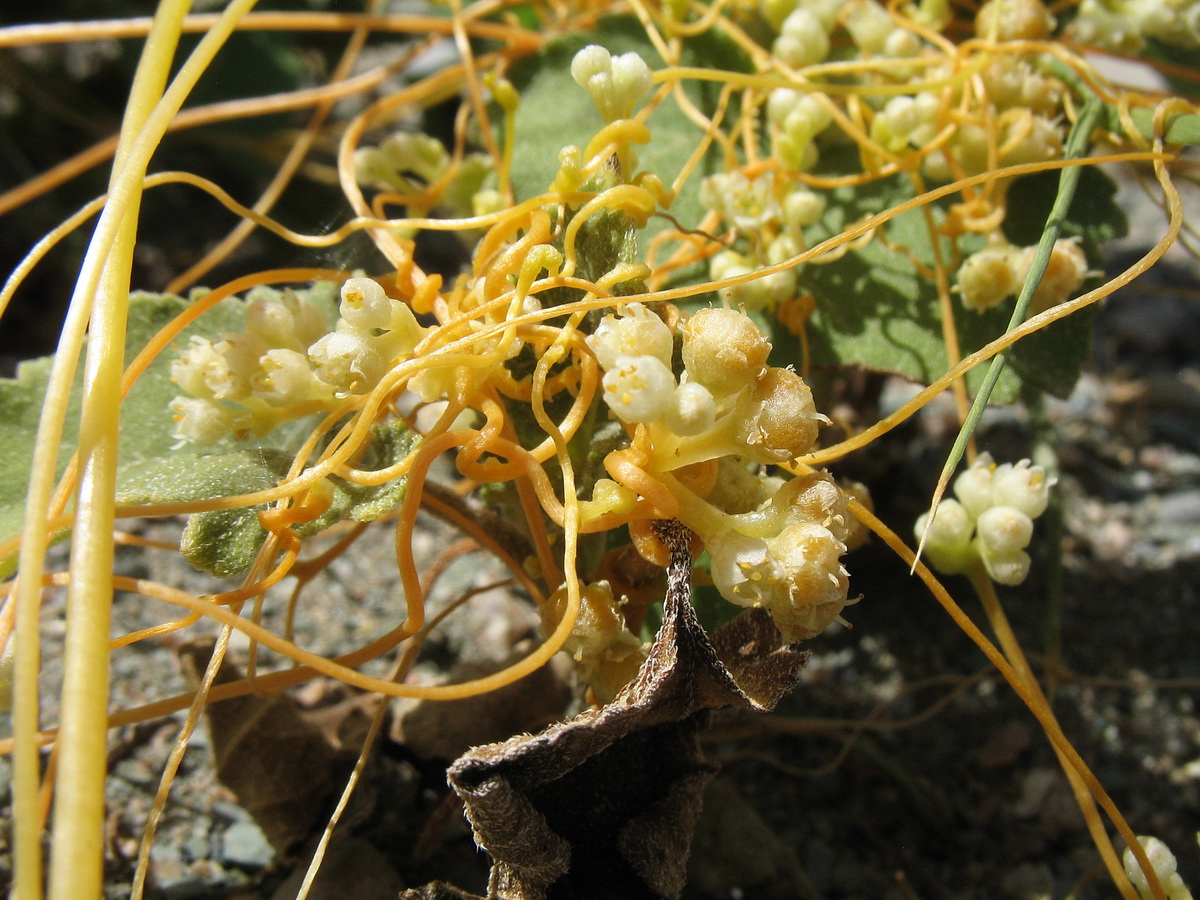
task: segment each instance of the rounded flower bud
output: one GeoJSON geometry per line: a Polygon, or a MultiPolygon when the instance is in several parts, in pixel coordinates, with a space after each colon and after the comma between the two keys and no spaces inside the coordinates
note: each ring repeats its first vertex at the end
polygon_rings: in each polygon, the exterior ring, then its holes
{"type": "Polygon", "coordinates": [[[958,499],[972,518],[976,518],[993,505],[992,492],[993,477],[996,467],[990,454],[985,452],[978,455],[973,464],[955,479],[953,490],[958,499]]]}
{"type": "Polygon", "coordinates": [[[1021,584],[1029,573],[1031,562],[1029,555],[1023,550],[1017,550],[1001,554],[992,554],[981,548],[980,555],[990,578],[997,583],[1009,586],[1015,586],[1021,584]]]}
{"type": "Polygon", "coordinates": [[[940,571],[950,574],[957,574],[967,570],[974,557],[971,542],[974,529],[974,520],[964,507],[955,500],[945,499],[938,505],[932,526],[929,526],[929,513],[922,515],[914,525],[914,533],[918,540],[925,536],[925,551],[933,565],[940,571]]]}
{"type": "Polygon", "coordinates": [[[784,202],[784,213],[786,221],[793,227],[802,228],[812,225],[819,221],[825,210],[825,200],[823,196],[805,188],[801,188],[788,195],[784,202]]]}
{"type": "Polygon", "coordinates": [[[605,374],[602,381],[605,401],[620,420],[629,423],[648,423],[656,420],[665,414],[674,404],[676,381],[671,371],[659,358],[652,356],[623,356],[617,358],[614,365],[605,374]]]}
{"type": "Polygon", "coordinates": [[[1049,36],[1055,24],[1054,18],[1039,0],[991,0],[982,6],[976,14],[975,25],[977,36],[988,40],[999,41],[1043,40],[1049,36]]]}
{"type": "Polygon", "coordinates": [[[246,332],[261,340],[269,347],[296,350],[306,349],[296,334],[296,323],[291,308],[274,292],[264,292],[260,294],[252,294],[247,297],[248,301],[245,326],[246,332]]]}
{"type": "MultiPolygon", "coordinates": [[[[563,647],[577,659],[598,656],[616,641],[625,630],[625,621],[608,582],[604,580],[580,586],[581,603],[577,620],[563,647]]],[[[547,633],[553,632],[561,622],[567,603],[567,588],[565,584],[554,591],[540,610],[543,631],[547,633]]]]}
{"type": "Polygon", "coordinates": [[[772,366],[761,375],[749,396],[739,403],[739,425],[735,436],[747,449],[749,456],[759,462],[781,462],[796,458],[806,453],[816,441],[820,420],[816,412],[811,390],[799,375],[787,369],[772,366]]]}
{"type": "Polygon", "coordinates": [[[771,347],[770,343],[750,318],[740,311],[720,308],[700,309],[688,319],[682,328],[683,339],[682,356],[690,380],[704,385],[717,397],[726,396],[754,383],[765,366],[771,347]]]}
{"type": "Polygon", "coordinates": [[[957,272],[958,285],[962,294],[963,305],[980,313],[997,305],[1016,292],[1020,285],[1012,260],[1011,247],[987,247],[967,257],[957,272]]]}
{"type": "Polygon", "coordinates": [[[693,436],[702,434],[710,428],[715,420],[716,410],[714,398],[707,388],[695,382],[685,382],[676,389],[673,404],[666,412],[666,423],[672,432],[681,436],[693,436]]]}
{"type": "MultiPolygon", "coordinates": [[[[1043,311],[1071,299],[1079,290],[1087,276],[1088,270],[1087,260],[1077,238],[1057,240],[1053,246],[1046,270],[1030,302],[1030,314],[1043,311]]],[[[1030,246],[1019,253],[1016,262],[1017,275],[1023,281],[1037,252],[1037,246],[1030,246]]]]}
{"type": "Polygon", "coordinates": [[[825,60],[830,50],[830,40],[827,32],[813,12],[805,8],[798,8],[789,14],[783,22],[780,35],[774,42],[772,50],[775,56],[789,66],[803,67],[817,64],[825,60]]]}
{"type": "Polygon", "coordinates": [[[352,278],[344,282],[340,291],[341,300],[339,309],[342,319],[356,331],[368,332],[374,329],[385,329],[390,327],[394,301],[388,297],[381,285],[369,278],[352,278]]]}
{"type": "Polygon", "coordinates": [[[1031,518],[1019,510],[1006,506],[993,506],[978,517],[976,524],[978,538],[987,553],[1000,555],[1009,554],[1027,547],[1031,539],[1033,531],[1033,523],[1031,518]]]}

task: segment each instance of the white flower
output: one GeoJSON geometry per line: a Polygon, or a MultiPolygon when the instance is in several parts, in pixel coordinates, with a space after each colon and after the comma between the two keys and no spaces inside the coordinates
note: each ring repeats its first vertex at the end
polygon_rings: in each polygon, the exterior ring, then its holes
{"type": "Polygon", "coordinates": [[[308,356],[293,350],[279,348],[268,351],[260,360],[261,371],[254,379],[254,396],[275,407],[282,408],[314,400],[327,401],[333,399],[329,386],[320,381],[313,371],[308,356]]]}
{"type": "Polygon", "coordinates": [[[181,390],[194,397],[212,398],[216,396],[214,389],[210,385],[220,388],[227,378],[228,363],[216,350],[211,340],[196,336],[191,338],[188,347],[181,352],[178,359],[172,360],[169,367],[171,380],[175,382],[181,390]]]}
{"type": "Polygon", "coordinates": [[[990,454],[985,452],[979,454],[971,465],[955,479],[953,491],[972,518],[976,518],[993,505],[992,492],[992,483],[996,466],[990,454]]]}
{"type": "Polygon", "coordinates": [[[312,362],[318,378],[333,388],[337,395],[366,394],[376,385],[387,369],[388,363],[367,338],[354,332],[340,331],[328,334],[309,347],[308,355],[312,362]]]}
{"type": "Polygon", "coordinates": [[[777,536],[768,539],[748,537],[731,531],[707,542],[714,584],[727,600],[742,606],[763,606],[768,610],[784,638],[789,643],[815,636],[836,619],[847,602],[848,577],[839,560],[846,548],[827,528],[815,522],[803,522],[784,528],[777,536]]]}
{"type": "Polygon", "coordinates": [[[620,420],[629,423],[647,423],[657,420],[670,410],[674,402],[676,383],[671,371],[657,356],[620,356],[605,374],[602,381],[605,401],[620,420]]]}
{"type": "MultiPolygon", "coordinates": [[[[1176,858],[1164,842],[1154,836],[1138,836],[1137,840],[1142,846],[1169,900],[1192,900],[1192,895],[1178,873],[1176,858]]],[[[1130,849],[1126,848],[1123,855],[1123,866],[1126,873],[1143,900],[1150,900],[1153,896],[1147,878],[1130,849]]]]}
{"type": "Polygon", "coordinates": [[[738,171],[709,176],[701,183],[700,198],[702,204],[721,213],[728,223],[746,232],[757,233],[766,225],[782,220],[782,211],[774,195],[774,173],[766,172],[751,180],[738,171]]]}
{"type": "Polygon", "coordinates": [[[592,350],[601,366],[606,371],[615,367],[620,356],[653,356],[669,368],[673,350],[673,337],[669,328],[660,318],[640,303],[630,303],[621,310],[620,315],[606,315],[593,334],[586,338],[587,345],[592,350]]]}
{"type": "Polygon", "coordinates": [[[248,417],[210,399],[178,396],[170,404],[175,426],[172,433],[181,446],[185,442],[204,445],[213,444],[244,426],[248,417]]]}
{"type": "Polygon", "coordinates": [[[997,505],[1015,508],[1031,518],[1039,517],[1049,505],[1049,490],[1053,483],[1053,479],[1047,478],[1042,467],[1033,465],[1026,459],[1014,464],[1005,464],[997,467],[992,477],[992,502],[997,505]]]}

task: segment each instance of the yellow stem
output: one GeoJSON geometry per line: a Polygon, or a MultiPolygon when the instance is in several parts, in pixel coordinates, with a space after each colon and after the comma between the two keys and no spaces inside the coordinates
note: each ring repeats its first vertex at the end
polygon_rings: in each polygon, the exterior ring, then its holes
{"type": "MultiPolygon", "coordinates": [[[[984,608],[985,613],[1006,658],[1029,693],[1043,707],[1045,715],[1053,721],[1057,721],[1046,697],[1013,631],[997,595],[994,584],[980,563],[967,574],[969,579],[984,608]]],[[[1111,878],[1125,900],[1139,900],[1138,894],[1125,873],[1119,857],[1109,837],[1092,793],[1079,773],[1061,750],[1052,744],[1060,765],[1069,782],[1094,843],[1111,878]]],[[[1123,836],[1130,830],[1123,821],[1114,821],[1123,836]]],[[[1153,889],[1157,881],[1155,874],[1149,871],[1147,878],[1153,889]]],[[[1156,893],[1157,900],[1165,900],[1156,893]]]]}
{"type": "MultiPolygon", "coordinates": [[[[195,50],[165,94],[161,92],[169,73],[187,5],[186,0],[166,0],[148,40],[131,91],[107,203],[81,268],[71,305],[77,321],[93,306],[79,447],[82,465],[71,565],[77,574],[68,593],[62,712],[49,892],[53,899],[100,897],[102,891],[105,752],[109,626],[112,595],[112,543],[120,397],[129,278],[142,185],[149,159],[185,98],[254,0],[235,0],[195,50]]],[[[36,532],[46,509],[26,520],[28,533],[36,532]]],[[[40,581],[41,558],[32,572],[23,573],[32,585],[40,581]]],[[[40,895],[22,893],[22,900],[40,895]]]]}

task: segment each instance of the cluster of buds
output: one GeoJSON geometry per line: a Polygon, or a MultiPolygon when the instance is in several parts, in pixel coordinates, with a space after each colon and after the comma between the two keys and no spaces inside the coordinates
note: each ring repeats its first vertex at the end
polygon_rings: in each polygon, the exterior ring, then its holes
{"type": "MultiPolygon", "coordinates": [[[[1177,871],[1177,861],[1174,855],[1164,842],[1154,836],[1138,836],[1138,840],[1149,859],[1168,900],[1192,900],[1192,894],[1177,871]]],[[[1131,851],[1127,847],[1123,856],[1123,867],[1142,900],[1150,900],[1154,895],[1147,878],[1131,851]]],[[[1200,843],[1200,833],[1196,837],[1200,843]]]]}
{"type": "Polygon", "coordinates": [[[848,4],[842,0],[762,0],[762,12],[768,23],[778,34],[772,45],[773,55],[786,65],[797,67],[812,65],[825,61],[832,46],[831,33],[841,24],[861,55],[897,59],[911,58],[921,50],[920,40],[913,32],[900,26],[883,5],[873,0],[852,0],[848,4]]]}
{"type": "Polygon", "coordinates": [[[412,214],[428,212],[434,204],[414,200],[426,194],[431,185],[439,185],[436,205],[455,215],[464,216],[479,215],[494,211],[500,199],[495,189],[487,186],[494,178],[494,165],[489,155],[476,153],[466,154],[455,167],[443,143],[432,137],[418,132],[398,132],[387,137],[379,145],[360,148],[355,155],[356,180],[362,185],[393,191],[405,197],[415,198],[409,204],[412,214]]]}
{"type": "Polygon", "coordinates": [[[175,422],[174,437],[182,443],[210,444],[230,435],[240,438],[266,434],[279,423],[304,415],[333,403],[333,389],[315,375],[307,355],[308,346],[329,330],[326,314],[291,291],[278,292],[260,287],[247,296],[245,332],[223,334],[219,342],[196,336],[170,365],[171,378],[184,393],[170,403],[175,422]]]}
{"type": "Polygon", "coordinates": [[[331,409],[339,398],[371,391],[396,359],[409,353],[425,333],[407,304],[389,298],[379,284],[368,278],[351,278],[341,286],[340,317],[331,333],[325,313],[293,292],[258,289],[247,296],[246,332],[223,334],[219,342],[195,336],[170,367],[171,378],[184,393],[171,403],[176,425],[174,436],[182,443],[211,444],[225,437],[262,436],[283,422],[331,409]]]}
{"type": "Polygon", "coordinates": [[[636,52],[627,52],[614,58],[607,49],[598,45],[589,45],[577,53],[572,60],[571,73],[574,80],[586,90],[598,108],[605,122],[610,123],[630,116],[633,108],[653,87],[653,76],[647,64],[636,52]]]}
{"type": "Polygon", "coordinates": [[[1186,49],[1200,48],[1200,5],[1193,0],[1082,0],[1070,25],[1070,36],[1082,43],[1101,47],[1121,53],[1136,54],[1146,46],[1148,38],[1186,49]]]}
{"type": "Polygon", "coordinates": [[[631,303],[621,315],[608,315],[587,341],[603,370],[604,399],[618,419],[638,429],[635,443],[647,449],[649,475],[659,473],[678,501],[678,518],[702,539],[711,559],[713,583],[727,600],[739,605],[765,607],[788,642],[811,638],[837,618],[847,601],[848,577],[841,563],[849,533],[844,497],[826,474],[816,474],[785,480],[763,474],[761,466],[788,462],[812,450],[823,417],[816,410],[810,388],[794,370],[767,365],[771,345],[746,313],[726,308],[699,309],[679,328],[681,370],[678,380],[671,368],[675,340],[665,323],[645,308],[631,303]],[[670,474],[686,467],[716,463],[720,473],[697,493],[670,474]]]}
{"type": "Polygon", "coordinates": [[[1024,581],[1030,568],[1030,558],[1025,551],[1032,537],[1033,520],[1044,512],[1048,504],[1051,482],[1042,468],[1023,460],[1015,464],[996,465],[989,454],[983,453],[955,481],[953,489],[957,499],[942,500],[931,524],[927,513],[918,519],[914,531],[919,540],[925,535],[925,551],[935,567],[946,574],[960,574],[970,572],[977,562],[982,562],[990,578],[999,584],[1016,585],[1024,581]]]}
{"type": "MultiPolygon", "coordinates": [[[[615,597],[609,582],[602,580],[581,586],[581,604],[576,622],[563,647],[577,662],[580,680],[587,686],[592,702],[606,705],[637,672],[646,657],[646,645],[628,629],[621,604],[615,597]]],[[[557,589],[540,609],[542,630],[548,634],[553,632],[561,622],[567,601],[567,589],[565,585],[557,589]]]]}
{"type": "Polygon", "coordinates": [[[785,462],[806,453],[814,443],[822,416],[816,412],[810,388],[793,370],[765,365],[771,345],[747,314],[731,309],[699,309],[681,328],[683,372],[677,381],[671,367],[675,339],[666,323],[640,304],[632,303],[618,315],[607,315],[587,342],[603,370],[604,399],[617,418],[628,424],[652,424],[678,438],[688,438],[694,449],[702,444],[709,459],[733,454],[764,464],[785,462]]]}
{"type": "MultiPolygon", "coordinates": [[[[981,313],[999,304],[1019,291],[1027,276],[1037,252],[1037,246],[1017,247],[1000,238],[965,259],[957,274],[958,287],[965,307],[981,313]]],[[[1074,298],[1089,273],[1088,264],[1078,238],[1066,238],[1055,242],[1044,274],[1030,302],[1029,312],[1035,314],[1074,298]]]]}
{"type": "Polygon", "coordinates": [[[775,154],[783,166],[790,170],[807,171],[816,166],[819,156],[816,140],[834,122],[826,103],[830,102],[822,95],[797,91],[789,88],[776,88],[769,96],[766,109],[768,121],[772,127],[771,131],[775,154]]]}
{"type": "MultiPolygon", "coordinates": [[[[766,266],[775,265],[795,257],[808,247],[803,229],[817,222],[824,212],[825,202],[822,196],[804,187],[799,187],[787,192],[781,190],[772,172],[763,173],[752,180],[740,171],[708,176],[701,184],[700,198],[703,205],[720,213],[724,221],[746,239],[747,246],[744,250],[728,249],[715,254],[710,262],[711,278],[721,280],[749,275],[766,266]]],[[[770,309],[795,296],[797,289],[797,274],[794,266],[768,275],[739,282],[726,290],[726,297],[731,303],[754,310],[770,309]]]]}

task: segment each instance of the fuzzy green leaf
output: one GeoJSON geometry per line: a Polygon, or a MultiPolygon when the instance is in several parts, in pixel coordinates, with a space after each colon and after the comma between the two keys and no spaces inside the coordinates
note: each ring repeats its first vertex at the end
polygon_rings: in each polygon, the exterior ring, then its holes
{"type": "MultiPolygon", "coordinates": [[[[377,485],[360,485],[332,475],[329,480],[334,488],[330,509],[312,522],[296,526],[294,530],[301,537],[321,531],[340,521],[370,522],[389,512],[402,502],[406,493],[407,478],[403,476],[377,485]]],[[[407,427],[403,421],[393,420],[373,429],[371,440],[357,464],[362,470],[376,470],[386,468],[403,460],[416,447],[420,436],[407,427]]]]}

